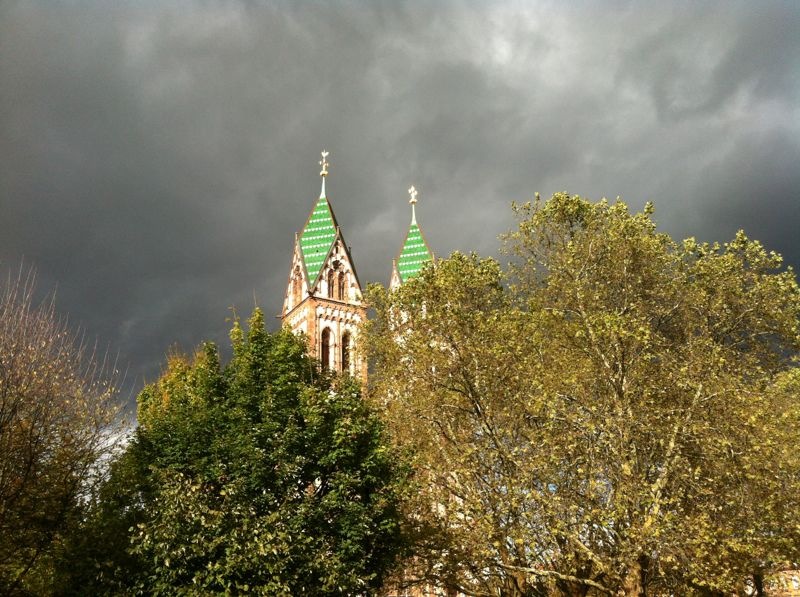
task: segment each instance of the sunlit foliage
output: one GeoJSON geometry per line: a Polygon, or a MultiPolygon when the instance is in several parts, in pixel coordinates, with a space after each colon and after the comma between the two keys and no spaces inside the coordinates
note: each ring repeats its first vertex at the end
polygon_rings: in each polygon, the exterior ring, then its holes
{"type": "Polygon", "coordinates": [[[799,563],[800,547],[800,406],[797,401],[800,295],[793,271],[781,269],[781,259],[741,233],[725,245],[677,242],[656,230],[651,207],[633,215],[623,203],[592,203],[565,193],[515,208],[520,227],[505,238],[513,262],[505,272],[494,260],[456,254],[432,266],[394,292],[372,287],[369,297],[377,315],[366,331],[374,368],[369,399],[384,406],[393,435],[415,453],[415,465],[428,486],[412,505],[417,517],[439,528],[438,540],[425,543],[426,555],[417,560],[419,577],[475,595],[726,594],[761,582],[772,570],[799,563]]]}

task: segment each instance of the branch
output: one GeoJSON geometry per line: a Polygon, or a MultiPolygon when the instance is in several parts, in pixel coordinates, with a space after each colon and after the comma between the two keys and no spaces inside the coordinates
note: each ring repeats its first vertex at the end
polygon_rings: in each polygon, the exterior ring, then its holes
{"type": "Polygon", "coordinates": [[[532,568],[502,564],[498,564],[503,568],[527,573],[533,576],[542,577],[549,577],[564,581],[577,583],[594,588],[606,594],[613,595],[613,591],[602,585],[592,580],[569,575],[562,574],[551,570],[540,570],[532,568]]]}
{"type": "Polygon", "coordinates": [[[691,404],[685,411],[685,415],[683,418],[677,417],[670,436],[670,440],[664,458],[664,462],[659,475],[651,487],[650,491],[653,498],[653,502],[649,509],[642,526],[643,535],[646,535],[650,527],[660,514],[662,499],[668,476],[672,473],[672,466],[677,446],[678,435],[683,432],[685,428],[692,416],[694,410],[701,398],[703,391],[703,385],[701,382],[696,391],[691,404]]]}

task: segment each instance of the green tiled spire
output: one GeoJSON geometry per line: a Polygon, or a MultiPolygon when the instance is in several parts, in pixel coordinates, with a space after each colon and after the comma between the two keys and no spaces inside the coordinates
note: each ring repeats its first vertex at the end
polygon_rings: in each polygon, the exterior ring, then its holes
{"type": "Polygon", "coordinates": [[[322,159],[319,163],[321,167],[320,175],[322,179],[322,183],[320,196],[299,238],[300,247],[310,286],[313,286],[320,273],[325,260],[335,240],[337,232],[337,224],[330,205],[326,198],[325,183],[329,164],[327,160],[328,151],[321,151],[322,159]]]}
{"type": "Polygon", "coordinates": [[[419,273],[425,263],[431,260],[431,254],[416,222],[412,222],[408,234],[397,262],[397,267],[402,282],[405,282],[419,273]]]}
{"type": "Polygon", "coordinates": [[[300,245],[303,258],[309,278],[309,283],[313,285],[320,272],[325,259],[336,237],[336,223],[329,203],[323,193],[317,202],[300,236],[300,245]]]}
{"type": "Polygon", "coordinates": [[[416,221],[415,206],[417,202],[417,196],[418,192],[413,185],[409,190],[410,198],[410,203],[412,207],[412,218],[410,228],[399,257],[397,261],[397,269],[401,279],[401,282],[405,282],[419,273],[425,263],[433,259],[419,227],[416,221]]]}

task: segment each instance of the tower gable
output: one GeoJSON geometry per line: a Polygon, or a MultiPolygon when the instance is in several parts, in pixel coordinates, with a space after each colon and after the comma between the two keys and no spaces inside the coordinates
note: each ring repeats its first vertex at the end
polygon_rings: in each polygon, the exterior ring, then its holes
{"type": "Polygon", "coordinates": [[[295,235],[295,245],[285,293],[282,315],[285,315],[297,307],[309,294],[309,283],[298,235],[295,235]]]}
{"type": "Polygon", "coordinates": [[[315,297],[345,302],[349,304],[360,305],[362,300],[362,291],[349,249],[346,244],[340,230],[337,229],[336,236],[324,260],[321,265],[318,277],[312,285],[309,293],[315,297]]]}

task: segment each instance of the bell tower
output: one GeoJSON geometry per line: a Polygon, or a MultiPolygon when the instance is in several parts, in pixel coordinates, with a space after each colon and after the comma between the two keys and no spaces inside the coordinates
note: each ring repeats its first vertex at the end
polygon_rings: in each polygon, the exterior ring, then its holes
{"type": "Polygon", "coordinates": [[[357,338],[359,325],[366,320],[366,309],[362,303],[362,291],[351,255],[326,194],[325,184],[329,165],[327,158],[330,152],[322,151],[320,160],[321,192],[302,230],[295,234],[295,242],[283,307],[280,317],[283,325],[288,327],[295,333],[305,334],[310,355],[318,360],[322,369],[338,372],[347,372],[354,376],[365,378],[367,365],[357,352],[357,338]]]}

